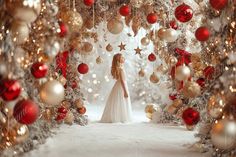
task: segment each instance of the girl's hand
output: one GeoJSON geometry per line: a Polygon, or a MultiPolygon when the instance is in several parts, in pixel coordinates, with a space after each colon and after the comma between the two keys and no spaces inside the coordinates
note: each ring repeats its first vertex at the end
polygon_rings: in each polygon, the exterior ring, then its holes
{"type": "Polygon", "coordinates": [[[126,91],[124,94],[125,99],[126,98],[128,98],[128,93],[126,91]]]}

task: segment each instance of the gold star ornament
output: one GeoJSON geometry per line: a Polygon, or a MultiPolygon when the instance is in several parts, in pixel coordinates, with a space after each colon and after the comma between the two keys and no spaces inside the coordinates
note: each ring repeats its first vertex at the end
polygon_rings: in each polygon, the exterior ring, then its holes
{"type": "Polygon", "coordinates": [[[120,51],[125,50],[127,50],[125,48],[126,44],[124,44],[121,42],[122,43],[118,46],[120,49],[120,51]]]}
{"type": "Polygon", "coordinates": [[[141,50],[138,46],[136,49],[134,49],[136,53],[134,54],[139,54],[141,57],[141,53],[142,49],[141,50]]]}

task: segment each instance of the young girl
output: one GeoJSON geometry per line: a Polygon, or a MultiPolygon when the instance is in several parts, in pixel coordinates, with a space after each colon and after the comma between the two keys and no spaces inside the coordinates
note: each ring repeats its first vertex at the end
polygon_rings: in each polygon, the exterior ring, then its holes
{"type": "Polygon", "coordinates": [[[122,54],[118,53],[119,54],[114,55],[112,63],[111,72],[111,73],[113,77],[116,81],[115,85],[114,85],[110,94],[107,101],[101,120],[101,122],[106,123],[125,122],[130,122],[132,113],[131,107],[131,103],[128,89],[126,80],[125,79],[125,73],[122,66],[125,61],[124,56],[123,58],[122,54]]]}

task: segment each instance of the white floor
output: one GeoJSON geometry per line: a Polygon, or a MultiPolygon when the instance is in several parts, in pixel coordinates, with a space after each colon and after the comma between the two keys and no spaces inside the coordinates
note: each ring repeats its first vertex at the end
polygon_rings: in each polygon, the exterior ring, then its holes
{"type": "Polygon", "coordinates": [[[25,157],[60,157],[64,156],[69,157],[191,157],[204,157],[204,155],[200,153],[191,151],[188,146],[195,142],[194,132],[188,131],[183,127],[171,126],[148,123],[143,111],[135,111],[134,115],[135,115],[136,122],[131,124],[104,124],[96,122],[101,116],[102,108],[100,107],[88,107],[88,114],[91,120],[90,124],[84,127],[76,125],[70,126],[63,125],[58,131],[58,134],[48,139],[46,144],[40,146],[39,149],[33,151],[25,155],[25,157]]]}

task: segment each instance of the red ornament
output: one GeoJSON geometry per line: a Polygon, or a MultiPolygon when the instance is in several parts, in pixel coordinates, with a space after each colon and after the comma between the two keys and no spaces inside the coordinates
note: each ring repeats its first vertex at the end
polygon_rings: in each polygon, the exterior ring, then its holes
{"type": "Polygon", "coordinates": [[[72,81],[71,86],[72,90],[73,89],[77,88],[78,85],[76,81],[72,81]]]}
{"type": "Polygon", "coordinates": [[[48,71],[48,67],[45,63],[37,62],[33,64],[31,68],[31,72],[34,77],[38,79],[41,78],[42,78],[46,76],[48,71]]]}
{"type": "Polygon", "coordinates": [[[59,36],[61,37],[65,37],[66,36],[68,32],[68,28],[66,24],[62,22],[60,22],[59,25],[60,29],[59,36]]]}
{"type": "Polygon", "coordinates": [[[84,0],[84,4],[87,6],[92,6],[95,2],[95,0],[84,0]]]}
{"type": "Polygon", "coordinates": [[[57,112],[60,113],[67,114],[68,111],[66,107],[62,106],[58,108],[57,112]]]}
{"type": "Polygon", "coordinates": [[[177,99],[177,94],[169,94],[170,101],[171,99],[172,101],[176,99],[177,99]]]}
{"type": "Polygon", "coordinates": [[[203,71],[204,75],[206,79],[212,79],[213,75],[215,71],[215,68],[211,66],[207,66],[203,71]]]}
{"type": "Polygon", "coordinates": [[[18,81],[17,80],[13,80],[5,79],[6,80],[2,80],[0,83],[0,94],[3,100],[7,101],[11,101],[14,100],[20,95],[21,91],[21,87],[18,81]]]}
{"type": "Polygon", "coordinates": [[[196,82],[200,85],[198,86],[204,87],[205,85],[205,79],[203,78],[199,78],[196,82]]]}
{"type": "Polygon", "coordinates": [[[124,5],[120,7],[119,12],[122,16],[126,16],[130,15],[130,9],[128,5],[124,5]]]}
{"type": "Polygon", "coordinates": [[[200,41],[207,41],[208,40],[210,36],[210,32],[207,27],[200,27],[196,30],[195,35],[196,39],[200,41]]]}
{"type": "Polygon", "coordinates": [[[28,125],[34,123],[37,119],[39,115],[39,106],[34,103],[33,101],[29,100],[22,100],[20,101],[15,105],[13,113],[14,118],[19,122],[19,123],[28,125]]]}
{"type": "Polygon", "coordinates": [[[180,21],[181,22],[187,22],[191,20],[193,16],[193,11],[191,7],[185,4],[181,4],[183,5],[179,5],[175,10],[175,15],[176,19],[180,21]]]}
{"type": "Polygon", "coordinates": [[[182,115],[182,118],[186,125],[191,125],[189,126],[195,125],[199,122],[200,118],[200,115],[198,111],[192,108],[188,108],[185,110],[184,111],[182,115]]]}
{"type": "Polygon", "coordinates": [[[86,113],[86,108],[84,106],[77,109],[77,111],[78,113],[83,115],[84,114],[86,113]]]}
{"type": "Polygon", "coordinates": [[[149,15],[148,13],[147,19],[148,23],[153,24],[157,22],[158,18],[157,14],[155,13],[150,13],[149,15]]]}
{"type": "Polygon", "coordinates": [[[61,113],[59,113],[55,119],[57,121],[61,121],[65,119],[66,115],[67,114],[61,113]]]}
{"type": "Polygon", "coordinates": [[[175,20],[172,20],[172,22],[171,20],[169,24],[171,28],[177,30],[178,28],[178,26],[175,20]]]}
{"type": "Polygon", "coordinates": [[[148,59],[150,62],[154,62],[156,59],[156,57],[154,53],[150,53],[152,54],[149,54],[148,59]]]}
{"type": "Polygon", "coordinates": [[[212,7],[217,10],[221,10],[225,8],[228,3],[228,0],[211,0],[209,1],[212,7]]]}
{"type": "Polygon", "coordinates": [[[80,63],[82,64],[79,64],[77,69],[80,74],[84,74],[88,73],[89,69],[88,65],[84,63],[80,63]]]}

